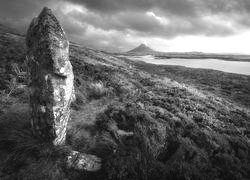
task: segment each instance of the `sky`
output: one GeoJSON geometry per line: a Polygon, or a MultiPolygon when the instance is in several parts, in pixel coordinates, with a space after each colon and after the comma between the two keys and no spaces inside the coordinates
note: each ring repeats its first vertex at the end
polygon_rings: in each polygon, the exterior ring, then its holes
{"type": "Polygon", "coordinates": [[[192,51],[222,53],[239,53],[250,54],[250,46],[248,45],[250,41],[250,0],[0,0],[0,23],[17,29],[25,33],[33,17],[37,16],[44,6],[50,7],[62,25],[70,41],[73,41],[88,47],[113,52],[125,52],[143,43],[158,51],[169,52],[188,52],[192,51]]]}

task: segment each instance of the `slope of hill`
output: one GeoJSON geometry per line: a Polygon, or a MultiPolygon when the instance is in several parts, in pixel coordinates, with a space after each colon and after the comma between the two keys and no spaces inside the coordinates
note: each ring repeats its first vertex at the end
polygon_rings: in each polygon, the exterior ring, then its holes
{"type": "Polygon", "coordinates": [[[1,50],[7,54],[1,54],[1,79],[3,79],[0,101],[0,179],[71,179],[136,180],[153,179],[157,180],[170,179],[250,179],[250,113],[248,108],[243,105],[237,105],[233,99],[228,95],[228,99],[210,92],[197,89],[192,83],[185,84],[171,74],[160,74],[160,69],[154,71],[147,66],[95,50],[71,44],[70,49],[70,58],[75,75],[76,101],[72,106],[72,119],[68,126],[67,145],[56,148],[33,137],[29,128],[29,112],[28,79],[25,73],[27,69],[25,62],[25,54],[24,38],[10,33],[0,33],[0,40],[1,50]],[[62,157],[71,148],[83,152],[95,154],[102,158],[102,171],[95,173],[87,173],[65,168],[62,157]],[[22,51],[14,48],[19,47],[22,51]]]}
{"type": "Polygon", "coordinates": [[[139,46],[127,52],[128,54],[143,55],[156,53],[156,51],[155,51],[146,45],[144,44],[140,44],[139,46]]]}
{"type": "Polygon", "coordinates": [[[0,32],[2,33],[6,33],[15,34],[21,36],[23,35],[18,31],[15,29],[9,27],[2,24],[0,24],[0,32]]]}

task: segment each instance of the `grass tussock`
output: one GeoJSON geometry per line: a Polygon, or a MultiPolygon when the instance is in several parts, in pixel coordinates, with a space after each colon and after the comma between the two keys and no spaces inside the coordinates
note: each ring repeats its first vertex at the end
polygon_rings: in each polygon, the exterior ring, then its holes
{"type": "Polygon", "coordinates": [[[5,155],[1,159],[1,179],[44,179],[62,179],[63,174],[65,174],[63,170],[64,164],[64,159],[69,151],[69,147],[54,147],[51,143],[45,142],[43,140],[36,137],[31,132],[29,120],[30,120],[29,111],[27,105],[23,104],[16,104],[15,106],[9,109],[10,110],[0,117],[0,152],[5,155]]]}
{"type": "Polygon", "coordinates": [[[110,93],[111,95],[112,91],[107,88],[106,88],[105,84],[101,81],[98,82],[94,82],[89,84],[87,88],[88,95],[89,99],[99,99],[104,96],[109,96],[110,93]]]}

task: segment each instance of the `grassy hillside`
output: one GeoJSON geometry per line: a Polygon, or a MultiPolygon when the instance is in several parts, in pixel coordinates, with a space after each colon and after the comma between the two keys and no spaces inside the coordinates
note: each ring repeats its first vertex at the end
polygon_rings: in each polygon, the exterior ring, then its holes
{"type": "Polygon", "coordinates": [[[159,75],[164,77],[168,77],[181,83],[184,83],[193,86],[198,89],[208,93],[212,93],[220,97],[222,97],[233,103],[236,103],[241,106],[245,107],[249,109],[250,107],[250,76],[230,73],[227,73],[220,71],[206,69],[188,68],[181,66],[156,65],[144,63],[145,62],[131,62],[139,69],[150,73],[159,75]]]}
{"type": "MultiPolygon", "coordinates": [[[[0,44],[7,42],[8,46],[2,46],[5,53],[1,54],[2,71],[0,126],[0,179],[86,179],[119,180],[184,179],[250,179],[250,113],[248,108],[242,104],[238,104],[238,100],[227,95],[221,94],[209,89],[200,88],[197,78],[190,75],[189,78],[192,83],[186,83],[187,75],[193,73],[182,68],[175,74],[170,67],[164,67],[164,74],[160,74],[157,68],[135,63],[99,51],[90,49],[74,44],[70,45],[70,57],[75,76],[76,100],[72,105],[72,118],[68,126],[67,145],[62,147],[54,147],[46,142],[41,141],[32,136],[29,129],[28,82],[26,73],[27,69],[24,59],[24,51],[17,48],[25,49],[23,37],[13,38],[11,34],[1,33],[0,44]],[[95,173],[85,173],[66,168],[63,159],[70,149],[95,154],[102,158],[102,171],[95,173]],[[11,53],[10,48],[14,48],[15,52],[11,53]],[[17,63],[14,68],[12,63],[17,63]]],[[[222,83],[218,80],[215,85],[222,83]]],[[[242,89],[246,92],[250,89],[242,89]]]]}

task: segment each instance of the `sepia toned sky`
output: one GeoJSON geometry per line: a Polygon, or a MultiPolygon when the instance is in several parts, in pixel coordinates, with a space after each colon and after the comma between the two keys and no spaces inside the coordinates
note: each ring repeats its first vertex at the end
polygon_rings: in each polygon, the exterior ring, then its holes
{"type": "Polygon", "coordinates": [[[211,52],[234,53],[241,53],[250,54],[250,49],[249,45],[250,39],[250,0],[0,0],[0,23],[12,27],[16,28],[23,32],[27,30],[29,24],[33,17],[37,16],[44,6],[51,8],[63,26],[70,40],[93,48],[116,52],[125,52],[143,43],[147,44],[152,48],[159,51],[175,51],[179,52],[194,51],[211,52]]]}

